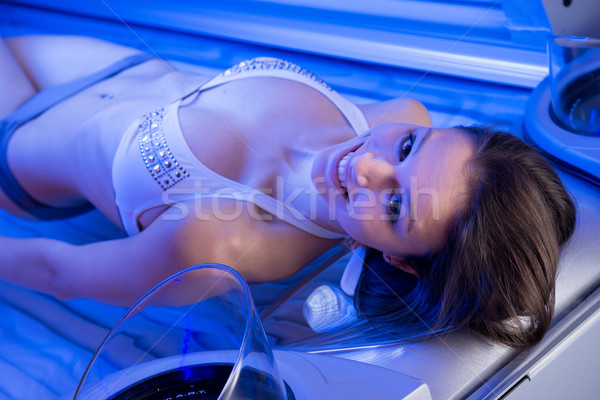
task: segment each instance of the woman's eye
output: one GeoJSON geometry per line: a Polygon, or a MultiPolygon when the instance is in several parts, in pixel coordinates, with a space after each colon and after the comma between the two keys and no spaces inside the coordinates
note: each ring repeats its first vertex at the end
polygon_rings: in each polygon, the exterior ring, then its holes
{"type": "Polygon", "coordinates": [[[409,155],[411,151],[414,144],[415,137],[413,133],[410,133],[408,137],[407,137],[402,141],[399,153],[399,160],[402,161],[409,155]]]}
{"type": "Polygon", "coordinates": [[[399,219],[401,212],[401,199],[397,194],[393,194],[390,198],[389,203],[388,201],[387,211],[391,222],[394,223],[399,219]]]}

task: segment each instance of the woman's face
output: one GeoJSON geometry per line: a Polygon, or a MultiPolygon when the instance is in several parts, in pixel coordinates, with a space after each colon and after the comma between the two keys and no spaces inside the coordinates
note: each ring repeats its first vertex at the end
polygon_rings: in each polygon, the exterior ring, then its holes
{"type": "Polygon", "coordinates": [[[474,142],[467,133],[458,129],[436,129],[417,125],[398,123],[386,123],[375,127],[359,137],[323,150],[316,156],[312,172],[313,183],[329,203],[330,215],[348,235],[357,241],[398,259],[411,255],[421,255],[427,252],[440,250],[443,246],[450,223],[458,208],[465,198],[468,164],[475,152],[474,142]]]}

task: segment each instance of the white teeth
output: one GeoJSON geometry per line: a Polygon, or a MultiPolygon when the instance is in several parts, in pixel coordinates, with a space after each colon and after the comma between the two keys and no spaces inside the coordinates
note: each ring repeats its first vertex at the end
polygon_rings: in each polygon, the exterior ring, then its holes
{"type": "Polygon", "coordinates": [[[354,152],[351,152],[346,155],[339,161],[338,168],[338,179],[341,185],[344,190],[347,190],[346,183],[346,167],[349,161],[351,156],[354,152]]]}

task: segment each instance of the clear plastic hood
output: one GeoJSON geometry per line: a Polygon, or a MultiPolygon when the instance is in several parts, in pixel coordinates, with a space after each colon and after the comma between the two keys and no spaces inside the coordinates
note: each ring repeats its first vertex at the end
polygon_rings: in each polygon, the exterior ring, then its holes
{"type": "Polygon", "coordinates": [[[110,332],[96,352],[84,374],[73,398],[78,400],[109,399],[150,400],[178,398],[193,399],[287,399],[286,390],[245,282],[233,269],[215,264],[207,264],[184,270],[159,284],[130,308],[110,332]]]}

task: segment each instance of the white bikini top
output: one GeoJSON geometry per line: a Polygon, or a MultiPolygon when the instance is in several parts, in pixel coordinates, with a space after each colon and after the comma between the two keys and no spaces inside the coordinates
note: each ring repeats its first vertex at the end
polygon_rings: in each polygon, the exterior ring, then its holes
{"type": "Polygon", "coordinates": [[[272,58],[258,58],[242,62],[225,71],[182,99],[144,115],[129,127],[120,142],[113,161],[112,176],[116,202],[124,228],[130,236],[140,232],[138,218],[145,210],[201,197],[226,197],[254,204],[267,212],[300,229],[316,236],[330,239],[343,238],[344,235],[323,228],[311,221],[292,206],[260,191],[221,176],[207,167],[196,158],[184,138],[178,119],[178,109],[184,99],[204,91],[235,80],[256,77],[279,77],[308,85],[324,95],[338,108],[358,135],[369,128],[366,120],[359,108],[336,92],[323,81],[313,74],[290,62],[272,58]]]}

